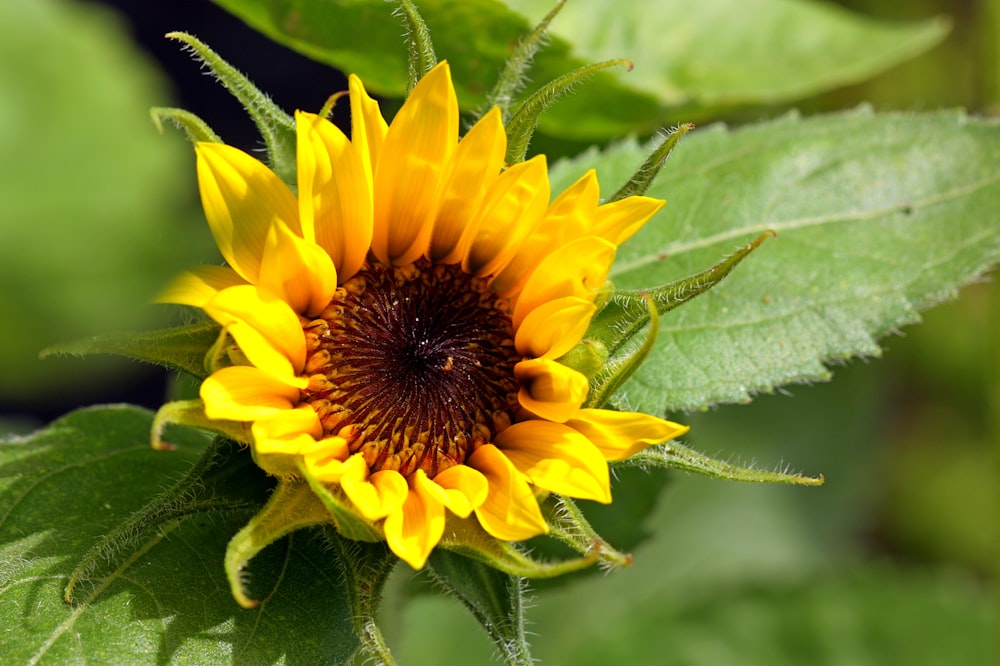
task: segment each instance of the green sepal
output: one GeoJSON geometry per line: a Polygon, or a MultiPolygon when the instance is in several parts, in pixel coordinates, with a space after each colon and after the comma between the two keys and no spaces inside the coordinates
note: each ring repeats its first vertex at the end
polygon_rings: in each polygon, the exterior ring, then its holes
{"type": "Polygon", "coordinates": [[[604,369],[591,377],[591,388],[586,407],[602,407],[612,399],[614,394],[637,369],[652,350],[658,326],[652,324],[657,314],[661,315],[679,306],[719,284],[744,259],[769,237],[774,237],[775,233],[769,230],[706,270],[666,285],[645,290],[614,290],[594,317],[583,339],[584,343],[603,345],[609,354],[604,369]],[[636,346],[635,341],[647,326],[649,330],[643,342],[636,346]]]}
{"type": "Polygon", "coordinates": [[[611,464],[615,466],[626,467],[677,469],[710,477],[732,481],[763,483],[783,483],[796,485],[817,486],[824,484],[824,476],[812,477],[786,472],[762,470],[721,461],[679,444],[675,440],[667,443],[649,447],[622,461],[611,464]]]}
{"type": "Polygon", "coordinates": [[[353,629],[359,641],[361,651],[371,663],[394,666],[396,662],[381,633],[379,609],[384,588],[389,575],[400,559],[388,549],[386,542],[370,543],[355,541],[343,537],[331,527],[326,527],[322,532],[333,559],[337,564],[340,576],[336,584],[346,591],[350,607],[350,616],[353,621],[353,629]]]}
{"type": "Polygon", "coordinates": [[[406,42],[408,46],[408,81],[407,94],[411,91],[422,77],[438,64],[438,60],[433,45],[430,32],[424,20],[411,0],[398,0],[400,13],[403,17],[406,30],[406,42]]]}
{"type": "Polygon", "coordinates": [[[307,472],[303,463],[299,459],[298,464],[299,472],[308,485],[325,507],[333,524],[341,535],[349,539],[357,541],[372,542],[385,541],[385,536],[381,529],[357,513],[349,499],[339,485],[330,487],[314,478],[307,472]]]}
{"type": "Polygon", "coordinates": [[[53,356],[119,355],[181,371],[200,379],[205,378],[209,373],[206,367],[206,355],[215,344],[220,336],[221,327],[213,321],[204,321],[195,324],[151,331],[118,333],[98,336],[68,343],[62,343],[45,348],[38,354],[42,359],[53,356]]]}
{"type": "Polygon", "coordinates": [[[516,164],[524,161],[530,142],[542,113],[563,96],[570,92],[574,86],[598,72],[614,67],[623,66],[631,70],[633,63],[624,59],[613,59],[580,67],[551,81],[529,96],[511,116],[506,125],[508,140],[506,159],[507,164],[516,164]]]}
{"type": "Polygon", "coordinates": [[[642,343],[633,350],[619,354],[609,360],[597,374],[590,378],[590,389],[586,402],[586,407],[600,407],[606,404],[610,399],[639,368],[653,350],[659,329],[659,313],[652,297],[647,294],[641,294],[646,306],[646,317],[642,324],[635,326],[633,335],[637,335],[642,328],[647,325],[647,333],[642,343]]]}
{"type": "Polygon", "coordinates": [[[584,556],[597,556],[597,563],[602,567],[608,569],[617,569],[632,565],[632,556],[615,549],[594,529],[574,501],[570,498],[553,494],[540,506],[550,528],[550,536],[567,545],[584,556]]]}
{"type": "Polygon", "coordinates": [[[216,420],[210,419],[205,415],[204,404],[200,399],[193,399],[168,402],[161,406],[155,414],[151,431],[151,447],[157,450],[172,450],[175,446],[164,441],[163,434],[168,425],[179,425],[214,432],[244,445],[249,445],[252,441],[249,423],[224,420],[216,420]]]}
{"type": "Polygon", "coordinates": [[[525,666],[533,664],[525,630],[525,580],[473,559],[446,550],[436,549],[430,555],[426,570],[432,581],[441,589],[461,602],[481,625],[493,641],[500,653],[503,663],[525,666]]]}
{"type": "Polygon", "coordinates": [[[674,148],[682,137],[696,126],[690,123],[685,123],[669,130],[663,141],[650,154],[640,167],[630,178],[608,201],[613,202],[632,196],[643,196],[668,159],[674,148]]]}
{"type": "Polygon", "coordinates": [[[512,543],[500,540],[487,533],[475,518],[462,519],[449,515],[446,524],[445,532],[438,546],[489,566],[505,573],[526,578],[550,578],[587,568],[598,561],[599,555],[596,551],[582,557],[561,561],[545,562],[533,559],[512,543]]]}
{"type": "Polygon", "coordinates": [[[162,134],[164,130],[162,121],[167,121],[185,132],[189,141],[193,143],[204,142],[223,143],[222,139],[205,121],[195,114],[184,109],[168,107],[152,107],[150,111],[150,115],[158,131],[162,134]]]}
{"type": "Polygon", "coordinates": [[[272,543],[296,530],[330,522],[329,513],[324,505],[305,481],[297,478],[281,479],[263,508],[230,540],[225,554],[224,565],[232,595],[239,605],[245,608],[255,608],[260,602],[250,597],[244,584],[243,575],[246,566],[255,555],[272,543]]]}
{"type": "Polygon", "coordinates": [[[100,588],[111,573],[123,570],[143,556],[189,516],[199,514],[240,511],[249,513],[260,508],[270,481],[257,469],[248,455],[235,442],[219,437],[214,439],[193,467],[177,482],[154,498],[123,523],[103,536],[84,556],[70,575],[64,591],[64,600],[72,605],[81,596],[80,587],[93,596],[93,590],[100,588]]]}
{"type": "Polygon", "coordinates": [[[609,352],[605,344],[599,340],[593,339],[584,339],[566,354],[556,360],[561,364],[574,369],[590,379],[606,368],[609,352]]]}
{"type": "Polygon", "coordinates": [[[296,183],[296,132],[293,118],[278,107],[269,97],[250,82],[244,75],[195,37],[183,32],[169,32],[165,37],[181,41],[189,47],[197,59],[206,65],[223,85],[239,100],[257,126],[264,141],[271,169],[286,183],[294,187],[296,183]]]}
{"type": "Polygon", "coordinates": [[[530,33],[519,40],[505,63],[497,82],[487,95],[487,109],[495,106],[500,107],[505,125],[509,117],[511,105],[514,97],[524,86],[527,76],[527,72],[531,65],[535,55],[544,43],[547,28],[566,3],[566,0],[558,0],[556,5],[538,24],[530,33]]]}

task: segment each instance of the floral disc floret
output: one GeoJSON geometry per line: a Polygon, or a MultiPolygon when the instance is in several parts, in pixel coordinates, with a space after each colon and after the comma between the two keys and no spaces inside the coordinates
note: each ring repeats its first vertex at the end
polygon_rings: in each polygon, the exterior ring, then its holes
{"type": "Polygon", "coordinates": [[[367,265],[338,289],[327,308],[304,326],[310,386],[302,392],[302,400],[317,412],[325,435],[338,435],[346,440],[351,453],[360,452],[370,471],[395,470],[407,478],[420,468],[431,478],[455,465],[464,464],[475,449],[494,440],[497,434],[511,424],[519,406],[514,368],[520,358],[514,347],[512,321],[503,301],[490,288],[487,279],[471,276],[456,265],[433,265],[423,259],[397,268],[376,263],[367,265]]]}

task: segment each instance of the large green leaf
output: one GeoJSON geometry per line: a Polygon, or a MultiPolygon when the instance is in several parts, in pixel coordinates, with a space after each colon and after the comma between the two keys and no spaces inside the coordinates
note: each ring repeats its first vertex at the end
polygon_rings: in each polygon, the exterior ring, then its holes
{"type": "MultiPolygon", "coordinates": [[[[612,277],[618,287],[644,288],[693,274],[769,228],[778,232],[717,288],[661,317],[657,346],[642,369],[626,384],[619,401],[644,410],[695,409],[719,402],[750,400],[751,395],[789,382],[827,379],[826,362],[880,354],[875,338],[918,319],[917,311],[949,297],[1000,259],[1000,125],[951,111],[924,115],[878,114],[863,109],[804,120],[794,116],[733,132],[717,125],[694,133],[681,144],[648,194],[669,199],[666,208],[619,252],[612,277]]],[[[630,141],[601,154],[593,152],[555,168],[561,186],[595,163],[606,188],[614,188],[641,162],[644,149],[630,141]]]]}
{"type": "MultiPolygon", "coordinates": [[[[803,0],[712,0],[705,2],[631,0],[627,2],[570,2],[552,24],[550,44],[539,54],[530,76],[535,87],[585,63],[624,57],[636,63],[633,72],[599,74],[541,118],[541,131],[557,136],[585,139],[606,138],[637,130],[649,132],[666,123],[699,119],[738,106],[788,101],[867,78],[927,49],[944,36],[947,23],[938,19],[910,25],[882,23],[822,4],[803,0]]],[[[399,97],[405,93],[407,80],[406,51],[401,36],[401,21],[391,16],[393,4],[378,0],[214,0],[258,30],[308,56],[360,75],[371,89],[382,96],[399,97]]],[[[555,0],[423,0],[418,7],[429,27],[438,56],[450,60],[462,107],[468,109],[480,108],[514,44],[553,8],[555,0]]]]}
{"type": "MultiPolygon", "coordinates": [[[[4,663],[216,664],[221,663],[342,663],[357,647],[349,601],[340,581],[347,572],[329,544],[302,531],[265,549],[249,566],[249,584],[261,605],[253,610],[242,610],[232,598],[222,567],[226,543],[251,515],[248,511],[202,512],[175,518],[122,542],[129,547],[109,554],[75,590],[75,606],[64,604],[63,594],[70,575],[104,535],[114,534],[135,512],[190,469],[205,441],[191,431],[176,431],[170,440],[179,446],[171,452],[151,451],[148,441],[152,415],[144,410],[125,406],[95,408],[72,413],[30,437],[0,442],[0,650],[4,663]]],[[[251,463],[221,467],[225,472],[194,492],[240,496],[262,488],[263,474],[251,463]]]]}

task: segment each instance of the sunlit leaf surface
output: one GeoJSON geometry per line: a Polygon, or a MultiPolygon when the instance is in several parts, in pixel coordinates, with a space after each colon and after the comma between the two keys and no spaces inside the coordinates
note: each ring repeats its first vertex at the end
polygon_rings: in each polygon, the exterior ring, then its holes
{"type": "MultiPolygon", "coordinates": [[[[647,288],[698,272],[767,229],[777,232],[716,289],[662,316],[656,350],[624,389],[620,403],[655,413],[664,409],[695,409],[719,402],[739,402],[789,382],[827,379],[826,362],[881,353],[876,338],[918,319],[917,311],[947,298],[1000,260],[1000,125],[953,112],[918,115],[878,114],[863,109],[804,120],[794,116],[734,131],[711,125],[686,136],[648,193],[668,200],[668,204],[639,234],[620,249],[611,278],[618,287],[647,288]]],[[[557,167],[561,185],[596,163],[601,181],[609,191],[625,180],[644,155],[642,147],[628,141],[602,154],[593,151],[557,167]]]]}

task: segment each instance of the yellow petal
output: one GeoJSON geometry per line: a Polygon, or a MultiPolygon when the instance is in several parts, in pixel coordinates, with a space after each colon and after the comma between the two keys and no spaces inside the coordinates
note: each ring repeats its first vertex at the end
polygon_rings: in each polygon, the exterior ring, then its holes
{"type": "Polygon", "coordinates": [[[456,465],[436,475],[434,479],[425,483],[425,489],[447,508],[458,516],[465,518],[469,516],[474,509],[482,505],[488,495],[488,484],[486,479],[479,471],[464,465],[456,465]]]}
{"type": "Polygon", "coordinates": [[[200,395],[205,405],[205,413],[208,418],[237,421],[253,421],[275,415],[293,408],[299,400],[299,390],[275,379],[257,368],[249,366],[232,366],[218,370],[203,381],[200,390],[200,395]]]}
{"type": "Polygon", "coordinates": [[[156,297],[155,302],[188,305],[201,308],[220,291],[228,287],[248,284],[232,268],[220,266],[204,265],[181,274],[156,297]]]}
{"type": "Polygon", "coordinates": [[[586,397],[589,389],[588,379],[579,372],[552,360],[539,358],[521,361],[514,366],[514,375],[520,385],[518,400],[520,405],[543,419],[561,423],[572,417],[579,409],[586,397]]]}
{"type": "Polygon", "coordinates": [[[513,298],[523,287],[525,282],[540,262],[554,249],[572,240],[588,235],[593,235],[590,230],[599,201],[599,187],[595,171],[591,168],[580,179],[557,197],[548,207],[538,228],[528,237],[514,256],[492,283],[493,288],[504,297],[513,298]]]}
{"type": "Polygon", "coordinates": [[[297,376],[303,369],[305,357],[305,338],[299,319],[287,303],[252,286],[234,286],[220,292],[204,306],[205,312],[228,330],[251,363],[272,376],[299,388],[305,388],[309,380],[297,376]]]}
{"type": "Polygon", "coordinates": [[[370,521],[379,520],[400,509],[409,491],[406,480],[397,471],[385,470],[370,474],[361,454],[355,454],[346,462],[343,474],[339,481],[345,492],[362,515],[370,521]]]}
{"type": "Polygon", "coordinates": [[[297,202],[289,188],[263,164],[240,150],[224,144],[212,143],[199,143],[196,147],[198,179],[202,202],[206,217],[217,244],[224,258],[247,281],[256,283],[263,248],[270,225],[275,218],[282,219],[294,232],[299,233],[297,202]]]}
{"type": "Polygon", "coordinates": [[[359,77],[351,73],[349,77],[349,88],[351,112],[352,136],[352,144],[356,147],[363,166],[364,173],[370,178],[374,173],[387,131],[388,127],[381,113],[377,102],[368,95],[359,77]]]}
{"type": "Polygon", "coordinates": [[[458,105],[448,66],[443,61],[423,77],[415,87],[390,126],[383,143],[381,156],[375,169],[374,188],[374,227],[372,250],[379,260],[387,264],[403,265],[415,261],[428,249],[444,178],[457,143],[458,127],[458,105]]]}
{"type": "Polygon", "coordinates": [[[492,536],[507,541],[521,541],[547,532],[548,528],[530,486],[524,477],[498,448],[491,443],[480,447],[469,457],[467,464],[481,472],[488,481],[488,492],[486,500],[475,511],[481,526],[492,536]]]}
{"type": "Polygon", "coordinates": [[[255,420],[252,426],[254,441],[254,448],[257,454],[272,454],[297,455],[313,447],[322,436],[322,427],[315,411],[309,405],[300,405],[292,409],[282,411],[271,416],[255,420]]]}
{"type": "Polygon", "coordinates": [[[515,423],[496,435],[496,444],[515,467],[527,476],[535,486],[573,497],[607,503],[611,501],[608,467],[604,457],[594,444],[578,432],[562,424],[534,420],[515,423]]]}
{"type": "Polygon", "coordinates": [[[537,307],[526,316],[515,332],[515,347],[520,355],[532,358],[558,358],[567,353],[580,342],[587,330],[597,307],[590,300],[573,296],[554,300],[537,307]]]}
{"type": "Polygon", "coordinates": [[[359,153],[359,146],[352,144],[336,126],[320,116],[299,111],[296,114],[299,213],[305,239],[312,239],[328,253],[336,267],[341,283],[351,277],[363,264],[371,243],[373,218],[371,168],[366,166],[359,153]]]}
{"type": "Polygon", "coordinates": [[[592,301],[598,289],[603,286],[615,256],[616,247],[612,243],[595,236],[589,236],[570,242],[549,254],[530,275],[514,306],[513,324],[517,327],[528,313],[540,305],[558,298],[571,296],[585,298],[592,301]]]}
{"type": "MultiPolygon", "coordinates": [[[[323,483],[339,483],[345,471],[346,461],[353,460],[346,440],[337,436],[331,436],[318,441],[312,446],[302,452],[302,457],[307,475],[323,483]]],[[[351,465],[357,465],[358,461],[354,461],[351,465]]],[[[365,461],[361,460],[362,466],[365,461]]]]}
{"type": "Polygon", "coordinates": [[[500,175],[487,193],[480,207],[480,213],[475,222],[475,235],[463,265],[465,270],[478,276],[486,276],[498,273],[504,268],[540,223],[550,194],[545,155],[538,155],[530,160],[511,166],[500,175]]]}
{"type": "Polygon", "coordinates": [[[459,263],[466,255],[475,231],[474,223],[485,194],[500,174],[506,149],[506,136],[499,108],[494,107],[474,125],[458,144],[446,182],[432,235],[429,255],[433,262],[448,264],[459,263]]]}
{"type": "Polygon", "coordinates": [[[401,508],[387,516],[384,525],[384,531],[387,543],[391,550],[414,569],[422,568],[430,554],[443,535],[445,522],[444,505],[428,490],[433,483],[428,480],[423,470],[418,470],[412,479],[413,485],[401,508]]]}
{"type": "Polygon", "coordinates": [[[597,211],[594,222],[593,233],[619,246],[638,231],[666,202],[662,200],[638,196],[634,196],[600,206],[597,211]]]}
{"type": "Polygon", "coordinates": [[[624,460],[650,445],[678,437],[688,432],[690,427],[668,421],[643,413],[625,412],[597,409],[581,409],[566,425],[576,430],[589,439],[602,453],[606,460],[613,461],[624,460]]]}
{"type": "Polygon", "coordinates": [[[269,291],[289,305],[294,312],[313,317],[323,311],[329,303],[336,289],[337,275],[332,261],[324,249],[292,233],[284,223],[276,221],[269,232],[264,248],[258,283],[260,289],[269,291]]]}

